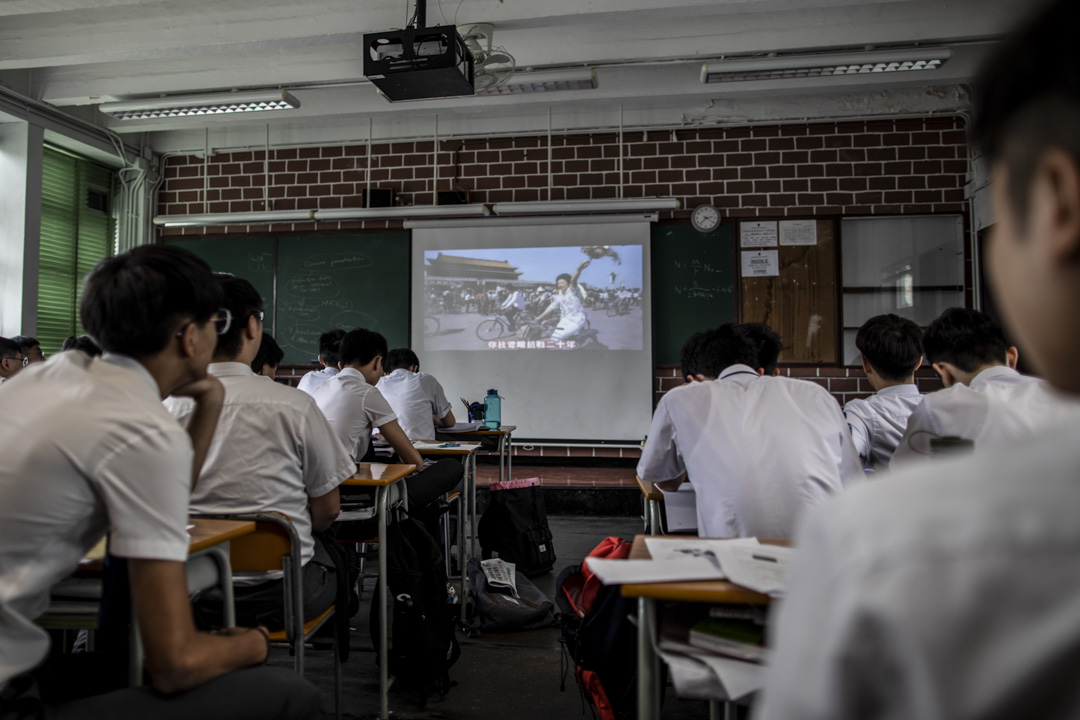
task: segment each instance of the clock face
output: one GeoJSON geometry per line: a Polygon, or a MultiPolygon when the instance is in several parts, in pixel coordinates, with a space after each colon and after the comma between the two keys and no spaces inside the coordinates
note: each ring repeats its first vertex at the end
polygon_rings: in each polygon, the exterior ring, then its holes
{"type": "Polygon", "coordinates": [[[709,232],[716,229],[720,223],[720,214],[715,208],[709,205],[701,205],[694,210],[691,216],[691,221],[694,228],[701,232],[709,232]]]}

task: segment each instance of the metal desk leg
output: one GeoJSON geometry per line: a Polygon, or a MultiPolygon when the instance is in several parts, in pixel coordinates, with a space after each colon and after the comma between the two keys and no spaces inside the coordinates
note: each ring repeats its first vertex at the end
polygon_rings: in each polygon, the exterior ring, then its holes
{"type": "Polygon", "coordinates": [[[654,649],[657,635],[656,615],[657,611],[655,599],[642,597],[638,599],[638,626],[637,630],[638,644],[638,720],[657,720],[660,716],[659,681],[660,683],[659,658],[654,649]]]}
{"type": "Polygon", "coordinates": [[[477,470],[476,455],[474,452],[470,457],[472,468],[472,481],[470,489],[468,521],[469,525],[470,544],[469,557],[477,557],[476,547],[477,535],[477,487],[476,476],[477,470]]]}
{"type": "Polygon", "coordinates": [[[375,598],[379,605],[379,646],[380,720],[389,720],[388,694],[389,688],[389,678],[387,596],[387,554],[386,556],[388,487],[379,487],[377,491],[376,507],[379,524],[378,539],[379,543],[378,558],[379,574],[375,598]]]}
{"type": "Polygon", "coordinates": [[[470,556],[466,543],[466,523],[469,519],[469,507],[470,499],[475,493],[470,493],[470,486],[475,487],[475,452],[465,459],[465,471],[463,479],[463,485],[458,505],[458,519],[460,535],[459,550],[459,562],[460,584],[459,598],[460,610],[460,620],[463,625],[466,618],[466,606],[467,602],[466,591],[466,565],[470,556]]]}
{"type": "Polygon", "coordinates": [[[506,480],[512,480],[512,442],[511,433],[507,433],[505,437],[506,445],[506,455],[507,461],[506,480]]]}

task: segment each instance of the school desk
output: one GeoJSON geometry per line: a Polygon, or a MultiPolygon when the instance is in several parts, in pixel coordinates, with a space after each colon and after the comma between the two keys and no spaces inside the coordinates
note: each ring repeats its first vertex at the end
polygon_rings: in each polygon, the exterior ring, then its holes
{"type": "MultiPolygon", "coordinates": [[[[511,476],[512,464],[512,455],[511,450],[512,444],[511,435],[518,427],[511,425],[503,425],[497,429],[492,429],[481,427],[474,431],[446,433],[436,430],[436,439],[446,442],[477,441],[481,442],[489,438],[497,438],[497,448],[494,452],[499,455],[499,481],[509,480],[511,476]]],[[[480,454],[489,454],[488,450],[480,450],[480,454]]]]}
{"type": "MultiPolygon", "coordinates": [[[[661,601],[677,601],[716,604],[767,605],[771,602],[769,596],[746,589],[724,580],[693,581],[621,585],[621,592],[624,597],[638,598],[637,642],[638,660],[638,720],[650,720],[660,717],[660,658],[656,651],[658,640],[657,604],[661,601]]],[[[643,535],[636,535],[631,550],[629,559],[651,559],[643,535]]],[[[789,546],[791,541],[780,539],[760,539],[763,544],[789,546]]]]}
{"type": "MultiPolygon", "coordinates": [[[[467,581],[465,569],[469,558],[475,556],[476,528],[476,454],[480,447],[479,443],[465,443],[454,441],[438,443],[439,447],[430,447],[431,441],[419,441],[413,445],[422,457],[460,457],[465,470],[461,494],[459,500],[459,525],[460,533],[459,556],[460,581],[459,598],[461,623],[465,622],[467,581]]],[[[449,562],[446,570],[449,577],[449,562]]]]}

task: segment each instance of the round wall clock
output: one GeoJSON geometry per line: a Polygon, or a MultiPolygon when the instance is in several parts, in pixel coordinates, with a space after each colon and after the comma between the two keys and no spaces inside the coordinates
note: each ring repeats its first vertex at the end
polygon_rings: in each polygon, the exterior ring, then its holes
{"type": "Polygon", "coordinates": [[[691,217],[691,222],[694,228],[700,232],[707,233],[716,229],[720,223],[720,215],[716,208],[710,205],[701,205],[693,210],[691,217]]]}

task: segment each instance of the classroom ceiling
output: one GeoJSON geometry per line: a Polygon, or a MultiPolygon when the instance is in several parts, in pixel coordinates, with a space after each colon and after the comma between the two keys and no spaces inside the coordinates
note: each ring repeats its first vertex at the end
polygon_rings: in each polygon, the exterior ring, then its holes
{"type": "Polygon", "coordinates": [[[673,128],[749,122],[966,111],[966,87],[979,63],[1030,3],[1019,0],[533,0],[431,0],[427,6],[427,25],[492,23],[495,43],[517,58],[518,73],[589,67],[597,72],[597,89],[510,97],[474,97],[390,104],[364,79],[362,34],[405,26],[415,6],[401,0],[0,0],[0,84],[121,133],[146,132],[156,151],[261,145],[341,142],[393,138],[542,132],[627,127],[673,128]],[[699,79],[702,63],[736,57],[916,45],[947,46],[954,56],[938,70],[848,77],[704,84],[699,79]],[[302,103],[300,109],[215,117],[120,121],[98,112],[98,103],[163,95],[274,88],[288,89],[302,103]]]}

